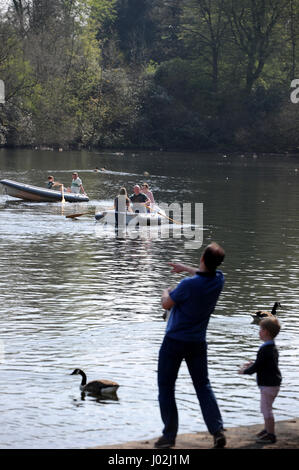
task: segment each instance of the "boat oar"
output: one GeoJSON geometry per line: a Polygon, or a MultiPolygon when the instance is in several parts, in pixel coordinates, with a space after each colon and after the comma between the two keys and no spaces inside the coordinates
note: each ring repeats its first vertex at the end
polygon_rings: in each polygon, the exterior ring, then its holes
{"type": "Polygon", "coordinates": [[[155,212],[165,218],[174,223],[181,225],[181,222],[175,220],[165,215],[159,211],[157,211],[148,206],[146,206],[149,210],[155,212]]]}
{"type": "Polygon", "coordinates": [[[65,217],[67,218],[76,218],[84,215],[91,214],[93,213],[94,215],[94,211],[90,211],[81,213],[74,214],[70,214],[65,217]]]}
{"type": "MultiPolygon", "coordinates": [[[[93,214],[95,213],[94,210],[93,211],[83,212],[84,213],[70,214],[65,217],[67,218],[76,218],[84,215],[93,214]]],[[[113,207],[105,209],[106,210],[111,210],[115,208],[113,207]]]]}

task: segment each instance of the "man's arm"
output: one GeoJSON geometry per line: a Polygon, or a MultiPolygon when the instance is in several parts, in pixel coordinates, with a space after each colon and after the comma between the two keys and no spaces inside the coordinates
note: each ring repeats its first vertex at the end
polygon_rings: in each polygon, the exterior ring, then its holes
{"type": "Polygon", "coordinates": [[[169,293],[171,289],[169,287],[168,289],[164,289],[162,295],[161,302],[163,309],[168,310],[170,310],[175,304],[175,303],[171,298],[169,295],[169,293]]]}
{"type": "Polygon", "coordinates": [[[178,273],[183,272],[187,272],[193,275],[195,275],[199,270],[198,266],[197,268],[196,268],[186,265],[179,263],[171,263],[170,261],[169,265],[173,267],[172,272],[178,273]]]}

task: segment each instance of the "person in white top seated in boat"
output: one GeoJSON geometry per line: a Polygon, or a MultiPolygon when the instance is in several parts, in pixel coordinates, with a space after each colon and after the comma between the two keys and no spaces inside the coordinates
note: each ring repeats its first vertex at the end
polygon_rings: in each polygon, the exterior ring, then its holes
{"type": "Polygon", "coordinates": [[[134,193],[129,198],[132,203],[133,207],[133,211],[143,213],[141,212],[146,212],[146,206],[149,206],[151,201],[150,200],[142,191],[141,193],[141,189],[139,185],[135,185],[133,189],[134,193]]]}
{"type": "Polygon", "coordinates": [[[77,172],[74,172],[72,175],[72,179],[71,188],[68,188],[67,191],[70,192],[77,194],[79,194],[81,189],[83,194],[86,194],[84,188],[82,184],[82,180],[79,177],[77,172]]]}

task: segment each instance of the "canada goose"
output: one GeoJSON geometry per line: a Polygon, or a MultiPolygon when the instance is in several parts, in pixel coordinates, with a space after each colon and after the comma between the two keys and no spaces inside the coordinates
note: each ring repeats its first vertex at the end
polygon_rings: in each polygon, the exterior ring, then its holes
{"type": "Polygon", "coordinates": [[[258,311],[254,314],[251,314],[251,315],[253,319],[252,323],[255,324],[259,324],[262,319],[273,316],[276,316],[276,311],[278,307],[282,308],[281,304],[279,302],[275,302],[271,312],[265,311],[258,311]]]}
{"type": "Polygon", "coordinates": [[[116,392],[119,387],[118,383],[108,380],[95,380],[87,383],[87,378],[85,373],[80,369],[75,369],[70,375],[82,375],[82,381],[80,386],[80,390],[84,392],[89,393],[96,395],[107,394],[112,394],[116,392]]]}

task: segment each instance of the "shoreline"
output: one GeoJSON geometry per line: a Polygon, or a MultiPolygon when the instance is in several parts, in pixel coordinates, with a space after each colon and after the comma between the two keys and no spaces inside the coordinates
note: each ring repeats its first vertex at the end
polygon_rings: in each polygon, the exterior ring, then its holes
{"type": "Polygon", "coordinates": [[[224,147],[218,148],[201,149],[191,148],[182,149],[178,148],[165,148],[161,149],[160,146],[155,147],[117,146],[115,147],[111,146],[107,147],[95,146],[79,146],[51,144],[49,146],[23,145],[19,145],[13,146],[0,144],[0,150],[27,150],[45,152],[53,151],[66,153],[73,152],[80,152],[82,151],[90,153],[95,152],[104,153],[108,151],[119,152],[123,154],[132,152],[134,153],[138,152],[143,153],[151,152],[159,154],[181,153],[190,154],[195,154],[199,155],[204,154],[221,154],[226,153],[230,156],[239,156],[250,157],[255,154],[257,157],[270,156],[279,157],[277,156],[299,157],[299,151],[293,150],[282,149],[279,151],[266,151],[255,147],[251,150],[247,148],[241,149],[224,147]]]}
{"type": "MultiPolygon", "coordinates": [[[[226,428],[225,434],[227,442],[225,449],[299,449],[299,418],[292,418],[282,421],[278,421],[275,423],[277,442],[273,444],[262,445],[255,442],[257,433],[263,428],[263,424],[226,428]]],[[[184,434],[178,434],[175,447],[172,448],[174,451],[178,449],[211,449],[213,446],[213,438],[207,431],[203,432],[184,434]]],[[[156,437],[139,441],[132,441],[119,444],[114,444],[92,447],[92,449],[154,449],[154,444],[159,436],[158,434],[156,437]]]]}

